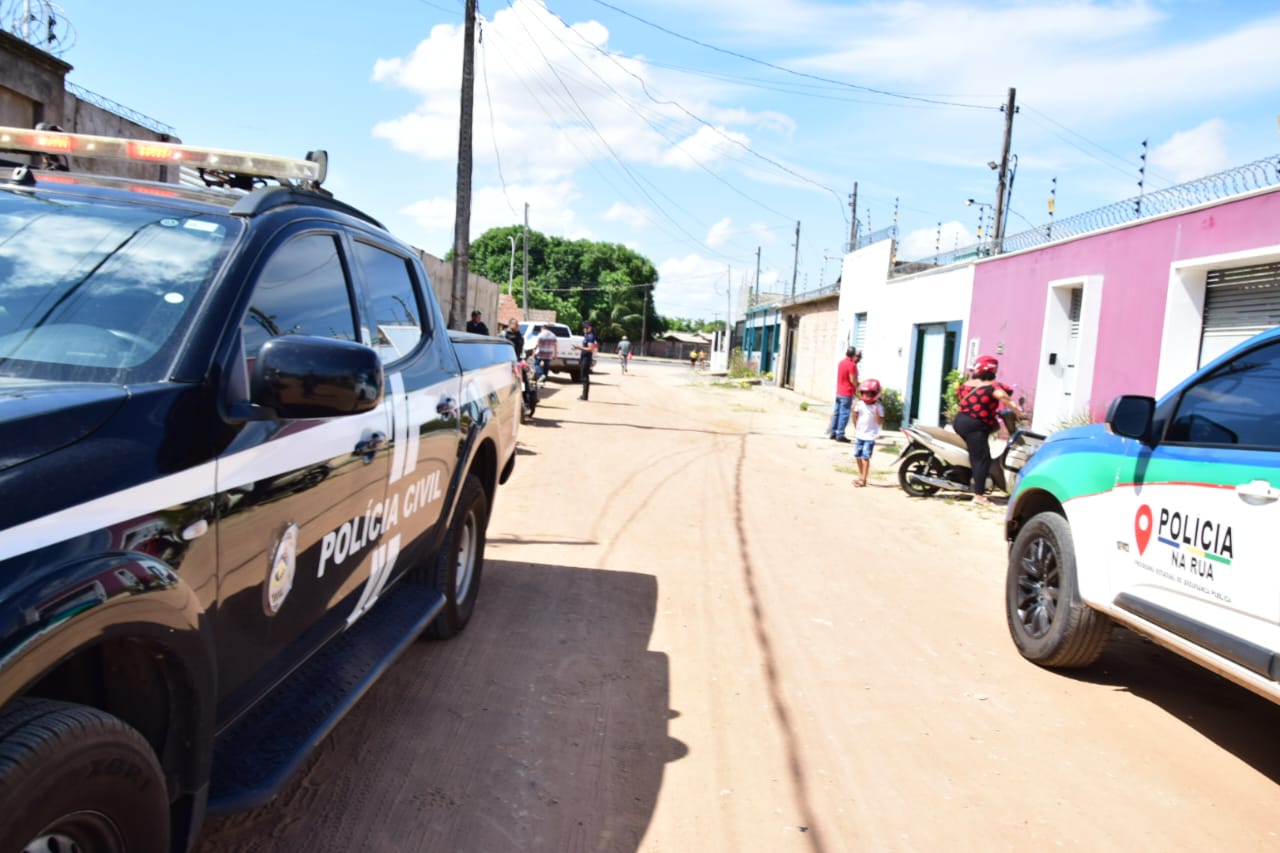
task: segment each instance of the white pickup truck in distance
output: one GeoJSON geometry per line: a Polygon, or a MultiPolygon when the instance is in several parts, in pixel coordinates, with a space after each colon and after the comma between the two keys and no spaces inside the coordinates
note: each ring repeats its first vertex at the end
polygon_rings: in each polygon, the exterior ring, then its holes
{"type": "Polygon", "coordinates": [[[567,372],[574,383],[581,380],[581,352],[574,347],[580,347],[582,343],[582,336],[573,334],[568,325],[554,322],[522,322],[519,328],[525,339],[525,352],[532,357],[536,356],[537,338],[544,327],[550,328],[557,336],[557,356],[551,360],[550,372],[567,372]]]}

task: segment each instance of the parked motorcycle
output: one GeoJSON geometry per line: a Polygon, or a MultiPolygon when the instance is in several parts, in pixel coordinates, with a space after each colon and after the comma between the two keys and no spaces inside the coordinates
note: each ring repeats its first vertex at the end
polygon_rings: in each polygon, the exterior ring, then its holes
{"type": "MultiPolygon", "coordinates": [[[[963,438],[952,430],[933,426],[911,425],[902,429],[908,440],[897,460],[899,485],[907,494],[917,497],[931,496],[941,490],[972,491],[972,473],[968,448],[963,438]]],[[[1018,472],[1044,440],[1044,435],[1019,428],[1013,411],[1005,410],[999,414],[1010,436],[999,454],[993,453],[987,486],[988,490],[996,489],[1007,494],[1012,491],[1018,472]]]]}
{"type": "Polygon", "coordinates": [[[526,358],[517,363],[521,382],[522,412],[522,423],[532,419],[539,399],[539,388],[535,371],[526,358]]]}

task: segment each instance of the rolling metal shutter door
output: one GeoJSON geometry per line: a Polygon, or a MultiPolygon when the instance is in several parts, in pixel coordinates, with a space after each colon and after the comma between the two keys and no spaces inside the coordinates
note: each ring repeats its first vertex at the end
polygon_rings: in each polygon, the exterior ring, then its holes
{"type": "Polygon", "coordinates": [[[1210,270],[1207,275],[1204,319],[1199,364],[1204,364],[1254,335],[1280,323],[1280,263],[1223,270],[1210,270]]]}

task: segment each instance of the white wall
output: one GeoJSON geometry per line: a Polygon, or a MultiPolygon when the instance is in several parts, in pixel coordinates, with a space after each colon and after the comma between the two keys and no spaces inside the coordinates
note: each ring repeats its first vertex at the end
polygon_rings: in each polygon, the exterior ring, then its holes
{"type": "Polygon", "coordinates": [[[962,321],[965,326],[958,344],[962,362],[972,296],[974,268],[972,264],[958,265],[888,280],[893,241],[886,240],[845,255],[842,271],[842,286],[839,309],[841,354],[857,313],[867,313],[866,334],[860,371],[862,377],[879,379],[884,387],[895,389],[907,397],[913,328],[917,324],[962,321]]]}

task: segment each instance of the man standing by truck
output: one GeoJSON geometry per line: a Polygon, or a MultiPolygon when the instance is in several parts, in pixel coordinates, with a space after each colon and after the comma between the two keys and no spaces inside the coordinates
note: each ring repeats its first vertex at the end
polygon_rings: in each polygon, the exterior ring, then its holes
{"type": "Polygon", "coordinates": [[[558,343],[557,336],[550,326],[544,325],[536,338],[536,349],[535,366],[541,383],[545,385],[547,375],[550,371],[552,360],[557,356],[558,343]]]}
{"type": "Polygon", "coordinates": [[[598,348],[598,342],[590,322],[583,322],[583,339],[581,345],[573,345],[581,352],[580,365],[582,390],[579,400],[589,400],[590,374],[595,352],[598,348]]]}

